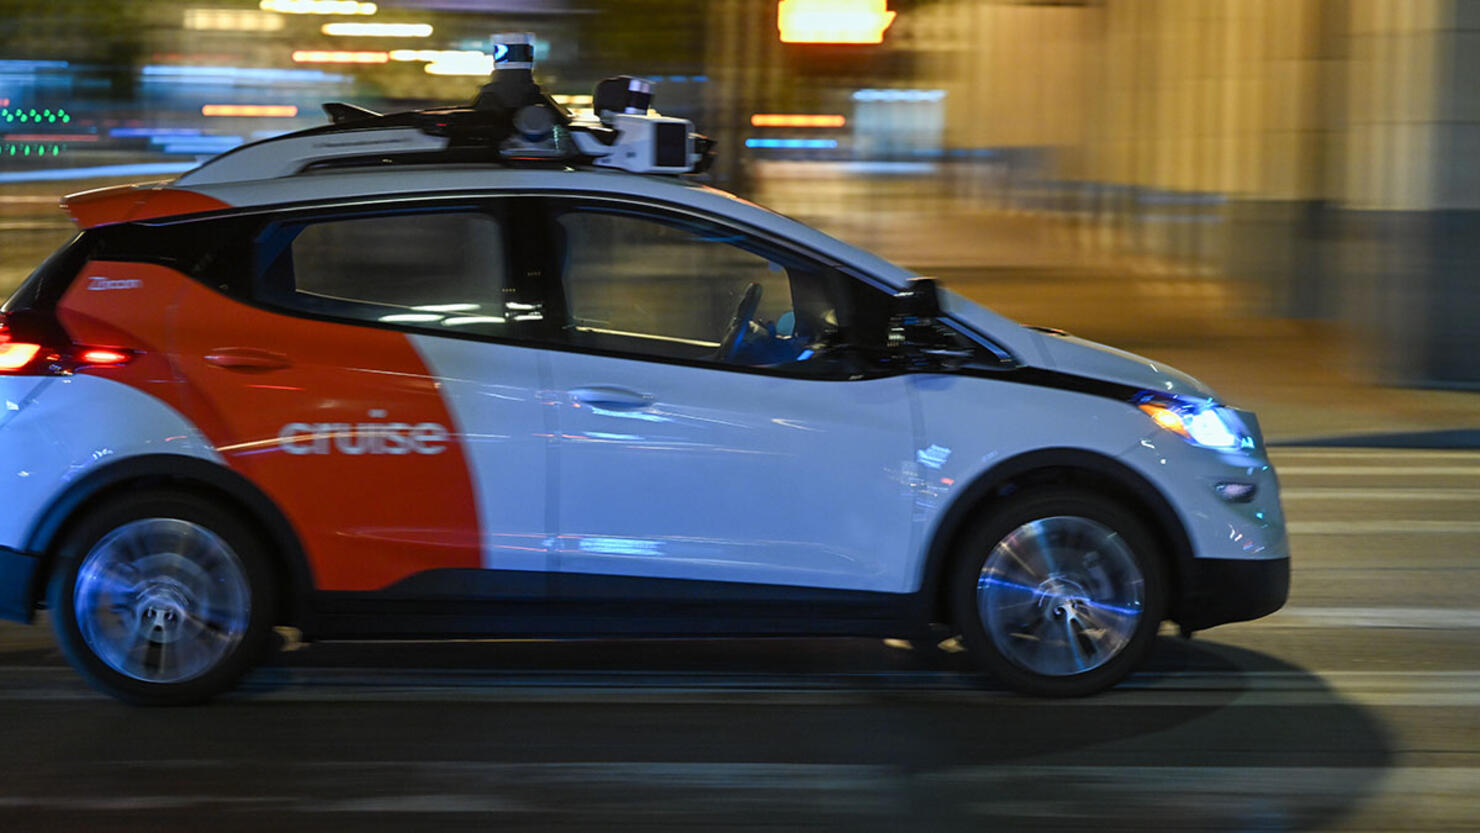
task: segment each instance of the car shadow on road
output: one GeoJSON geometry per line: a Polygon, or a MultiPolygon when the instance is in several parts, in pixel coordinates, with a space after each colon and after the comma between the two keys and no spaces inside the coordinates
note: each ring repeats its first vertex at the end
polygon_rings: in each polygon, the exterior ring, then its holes
{"type": "Polygon", "coordinates": [[[1394,757],[1387,732],[1377,715],[1333,690],[1321,677],[1269,655],[1215,642],[1163,637],[1147,669],[1114,691],[1081,700],[1049,701],[1013,696],[967,670],[958,654],[891,648],[876,640],[608,641],[315,646],[286,656],[216,707],[182,714],[207,735],[288,714],[314,744],[374,725],[371,758],[421,760],[388,772],[349,766],[351,790],[486,796],[492,787],[509,822],[538,820],[544,830],[640,825],[645,829],[751,829],[755,826],[813,830],[1305,830],[1329,826],[1373,792],[1394,757]]]}

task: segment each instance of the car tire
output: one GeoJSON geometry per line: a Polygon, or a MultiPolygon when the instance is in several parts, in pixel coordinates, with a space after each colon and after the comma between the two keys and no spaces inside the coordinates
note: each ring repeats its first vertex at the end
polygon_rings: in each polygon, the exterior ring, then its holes
{"type": "Polygon", "coordinates": [[[1035,489],[1012,496],[966,532],[955,562],[950,589],[952,614],[973,662],[1007,686],[1024,694],[1049,697],[1074,697],[1097,693],[1122,681],[1145,659],[1158,632],[1167,599],[1162,556],[1144,521],[1123,505],[1092,492],[1068,487],[1035,489]]]}
{"type": "Polygon", "coordinates": [[[89,509],[66,531],[58,547],[47,590],[52,625],[65,658],[96,689],[131,704],[151,706],[174,706],[200,704],[233,686],[262,655],[273,632],[276,594],[266,547],[243,519],[214,502],[181,491],[149,490],[110,499],[89,509]]]}

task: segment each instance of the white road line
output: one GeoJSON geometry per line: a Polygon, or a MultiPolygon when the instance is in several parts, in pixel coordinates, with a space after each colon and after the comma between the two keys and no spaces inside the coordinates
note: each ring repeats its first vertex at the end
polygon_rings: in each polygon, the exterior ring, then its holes
{"type": "Polygon", "coordinates": [[[1480,489],[1433,489],[1418,487],[1407,487],[1396,489],[1376,488],[1304,487],[1281,488],[1280,496],[1283,501],[1304,500],[1400,501],[1480,501],[1480,489]]]}
{"type": "Polygon", "coordinates": [[[1396,520],[1311,521],[1291,521],[1287,527],[1291,535],[1411,535],[1434,534],[1480,534],[1480,521],[1396,520]]]}
{"type": "Polygon", "coordinates": [[[1373,459],[1403,457],[1431,459],[1441,458],[1472,459],[1480,456],[1480,448],[1412,448],[1276,446],[1268,448],[1268,453],[1274,457],[1302,456],[1318,459],[1338,459],[1342,458],[1359,459],[1373,459]]]}
{"type": "Polygon", "coordinates": [[[1294,476],[1404,476],[1467,475],[1480,477],[1480,465],[1472,466],[1406,466],[1402,465],[1384,466],[1351,466],[1347,465],[1327,466],[1300,465],[1292,466],[1284,466],[1275,461],[1275,470],[1281,477],[1294,476]]]}
{"type": "Polygon", "coordinates": [[[1439,629],[1480,629],[1480,609],[1437,608],[1359,607],[1317,607],[1289,606],[1263,619],[1252,622],[1238,623],[1238,627],[1287,628],[1350,628],[1439,629]]]}

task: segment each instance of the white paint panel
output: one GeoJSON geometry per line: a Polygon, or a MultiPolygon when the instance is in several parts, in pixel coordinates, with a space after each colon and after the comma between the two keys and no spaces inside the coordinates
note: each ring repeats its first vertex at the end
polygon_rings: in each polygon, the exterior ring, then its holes
{"type": "Polygon", "coordinates": [[[928,531],[934,532],[943,514],[965,488],[996,465],[1024,453],[1044,448],[1069,448],[1095,453],[1123,463],[1147,479],[1172,505],[1189,533],[1197,557],[1252,559],[1280,558],[1289,554],[1275,476],[1261,453],[1229,453],[1194,447],[1172,433],[1157,428],[1135,407],[1112,399],[1039,386],[953,375],[913,376],[919,392],[924,428],[922,446],[941,448],[946,459],[928,482],[932,492],[921,499],[928,531]],[[1256,483],[1258,494],[1252,503],[1234,505],[1218,498],[1212,486],[1222,479],[1256,483]]]}
{"type": "Polygon", "coordinates": [[[0,545],[22,547],[37,517],[71,484],[104,465],[134,456],[149,454],[173,454],[223,463],[209,441],[179,413],[160,400],[115,381],[85,374],[44,380],[30,395],[32,400],[0,428],[0,530],[0,545]]]}
{"type": "Polygon", "coordinates": [[[455,433],[465,438],[464,455],[469,463],[477,508],[484,566],[490,569],[549,571],[549,554],[554,528],[547,518],[548,448],[551,434],[541,391],[538,350],[505,345],[413,334],[407,338],[440,384],[442,397],[456,423],[455,433]]]}
{"type": "Polygon", "coordinates": [[[557,461],[560,540],[557,567],[562,572],[741,582],[895,592],[909,590],[914,582],[912,503],[917,473],[908,383],[905,377],[846,382],[804,380],[573,353],[551,353],[552,380],[560,403],[557,461]],[[624,409],[577,401],[572,390],[618,388],[652,397],[649,406],[624,409]]]}

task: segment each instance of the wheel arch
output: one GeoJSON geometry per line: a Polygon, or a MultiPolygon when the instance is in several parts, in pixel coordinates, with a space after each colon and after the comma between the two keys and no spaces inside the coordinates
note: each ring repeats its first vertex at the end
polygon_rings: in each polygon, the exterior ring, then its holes
{"type": "Polygon", "coordinates": [[[1193,551],[1187,530],[1168,499],[1156,486],[1130,467],[1101,453],[1068,447],[1035,450],[1007,459],[978,475],[943,512],[931,535],[921,589],[932,622],[950,622],[949,580],[962,536],[969,530],[972,520],[999,502],[1024,489],[1044,485],[1079,485],[1100,491],[1122,502],[1147,523],[1161,548],[1169,580],[1167,617],[1179,620],[1193,551]]]}
{"type": "Polygon", "coordinates": [[[311,631],[311,610],[308,603],[314,584],[308,563],[292,525],[274,502],[244,477],[211,461],[174,454],[152,454],[125,458],[88,473],[56,497],[33,524],[26,540],[26,550],[41,559],[30,590],[32,608],[42,598],[54,564],[56,548],[76,519],[89,508],[125,490],[156,487],[179,488],[216,500],[262,533],[273,557],[273,566],[280,590],[277,617],[281,623],[311,631]]]}

